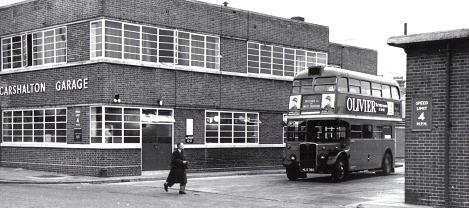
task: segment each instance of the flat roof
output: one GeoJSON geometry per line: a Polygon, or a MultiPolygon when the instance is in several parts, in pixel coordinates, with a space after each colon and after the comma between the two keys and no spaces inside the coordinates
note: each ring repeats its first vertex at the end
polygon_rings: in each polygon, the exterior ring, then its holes
{"type": "Polygon", "coordinates": [[[391,37],[387,40],[387,44],[391,46],[399,47],[403,48],[410,44],[419,43],[439,41],[446,40],[456,39],[469,38],[469,29],[458,29],[456,30],[442,31],[426,33],[408,35],[400,36],[395,36],[391,37]]]}

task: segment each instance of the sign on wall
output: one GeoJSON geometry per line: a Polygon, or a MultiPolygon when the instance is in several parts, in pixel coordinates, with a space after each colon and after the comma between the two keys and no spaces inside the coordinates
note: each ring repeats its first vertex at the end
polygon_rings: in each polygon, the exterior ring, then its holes
{"type": "Polygon", "coordinates": [[[414,98],[412,102],[412,131],[431,131],[432,127],[432,101],[430,97],[422,97],[418,98],[414,98]]]}

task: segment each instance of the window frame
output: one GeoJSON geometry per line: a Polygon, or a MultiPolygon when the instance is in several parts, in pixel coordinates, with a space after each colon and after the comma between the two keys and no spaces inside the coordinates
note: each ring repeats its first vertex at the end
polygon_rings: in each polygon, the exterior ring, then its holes
{"type": "Polygon", "coordinates": [[[280,45],[266,44],[252,41],[248,41],[246,45],[247,60],[246,61],[246,74],[254,74],[285,77],[293,77],[300,72],[305,70],[310,66],[327,66],[327,60],[328,54],[323,52],[306,50],[302,49],[285,47],[280,45]],[[261,49],[263,47],[270,47],[270,51],[261,49]],[[262,54],[263,51],[267,52],[271,55],[262,54]],[[263,63],[265,66],[269,65],[268,69],[262,66],[263,63]],[[280,51],[279,49],[282,49],[281,55],[281,59],[279,55],[280,51]],[[282,69],[280,71],[279,67],[280,65],[282,69]],[[265,61],[261,59],[265,57],[265,61]]]}
{"type": "Polygon", "coordinates": [[[176,66],[187,67],[198,67],[210,70],[220,70],[220,37],[218,36],[172,29],[125,22],[116,20],[103,19],[90,21],[90,60],[103,58],[107,59],[120,60],[132,62],[141,62],[163,64],[170,64],[176,66]],[[120,50],[113,50],[107,49],[107,36],[112,37],[119,37],[114,35],[106,33],[106,22],[120,23],[120,42],[120,50]],[[135,38],[130,38],[126,37],[126,26],[135,27],[139,27],[139,46],[130,45],[124,41],[128,40],[138,40],[135,38]],[[126,47],[138,48],[138,53],[131,53],[139,58],[130,58],[126,57],[126,47]],[[110,57],[106,55],[108,52],[119,53],[120,57],[110,57]],[[98,27],[92,25],[100,23],[100,35],[95,32],[98,27]],[[180,38],[179,33],[189,34],[189,38],[180,38]],[[200,42],[203,46],[193,46],[193,41],[200,42]],[[198,36],[203,37],[203,40],[194,40],[193,36],[198,36]],[[180,47],[188,47],[188,51],[179,51],[180,47]],[[202,56],[204,60],[195,60],[195,56],[202,56]],[[189,44],[178,44],[183,40],[187,40],[189,44]],[[144,31],[148,28],[157,31],[144,31]],[[163,41],[163,39],[169,39],[172,38],[172,41],[163,41]],[[155,40],[150,40],[150,36],[154,36],[155,40]],[[179,60],[184,60],[184,63],[179,63],[179,60]],[[166,34],[163,32],[169,32],[173,35],[166,34]],[[100,49],[96,46],[101,43],[100,49]],[[183,58],[182,55],[189,56],[183,58]],[[201,51],[196,54],[195,51],[201,51]],[[102,40],[99,43],[98,39],[102,40]]]}
{"type": "Polygon", "coordinates": [[[68,121],[67,108],[65,107],[59,107],[55,108],[26,109],[8,110],[2,110],[2,142],[23,143],[48,143],[67,144],[67,119],[68,121]],[[21,141],[15,141],[15,131],[21,132],[21,141]],[[55,132],[50,137],[51,141],[46,141],[46,134],[49,130],[55,132]],[[16,118],[15,113],[17,112],[21,112],[21,122],[14,121],[16,118]],[[11,125],[10,134],[6,134],[5,125],[11,125]],[[36,133],[36,129],[42,131],[42,136],[38,136],[36,133]],[[45,111],[50,111],[52,110],[54,111],[53,115],[47,115],[45,111]],[[36,116],[36,111],[40,111],[42,112],[41,116],[36,116]],[[4,137],[10,135],[11,139],[6,141],[4,137]],[[31,112],[31,116],[25,116],[25,112],[31,112]],[[6,116],[4,113],[11,112],[11,116],[6,116]],[[25,117],[32,119],[29,122],[25,121],[25,117]],[[32,134],[25,135],[25,131],[30,131],[32,134]],[[32,139],[29,141],[25,141],[25,136],[32,139]],[[25,125],[31,125],[31,128],[25,129],[25,125]],[[15,128],[15,126],[21,126],[21,130],[15,128]],[[42,138],[42,141],[36,141],[36,138],[42,138]],[[64,111],[64,114],[59,114],[58,115],[59,111],[64,111]],[[41,125],[41,128],[36,128],[36,125],[41,125]],[[59,128],[59,124],[66,128],[59,128]],[[40,121],[36,121],[36,118],[41,118],[40,121]],[[10,118],[12,122],[6,122],[10,118]],[[53,121],[47,120],[53,117],[53,121]],[[59,143],[57,137],[61,138],[59,143]],[[56,119],[59,117],[64,119],[56,119]],[[47,127],[49,126],[53,126],[53,128],[47,127]]]}
{"type": "MultiPolygon", "coordinates": [[[[210,110],[206,110],[204,118],[204,143],[208,145],[238,145],[259,144],[260,116],[258,112],[234,111],[224,111],[210,110]],[[222,124],[222,119],[221,114],[231,114],[231,142],[221,142],[222,138],[221,133],[222,133],[222,126],[229,126],[229,124],[222,124]],[[244,142],[235,142],[237,137],[235,132],[242,132],[240,131],[236,131],[236,127],[240,127],[244,127],[244,142]],[[244,114],[244,124],[236,123],[236,121],[240,119],[235,118],[235,114],[244,114]],[[250,114],[255,116],[258,120],[254,122],[248,122],[248,118],[250,114]],[[207,136],[207,132],[217,132],[217,136],[207,136]],[[208,125],[213,127],[217,126],[217,130],[211,129],[210,131],[207,127],[208,125]],[[208,124],[207,122],[212,119],[217,123],[212,124],[208,124]],[[207,139],[215,140],[218,142],[207,142],[207,139]],[[249,137],[249,133],[254,133],[255,136],[249,137]],[[215,120],[216,115],[219,119],[218,123],[215,120]],[[249,142],[249,139],[254,139],[254,142],[249,142]],[[213,118],[208,116],[208,114],[214,115],[213,118]],[[254,131],[248,129],[252,129],[254,125],[254,131]]],[[[223,130],[223,132],[228,132],[227,130],[223,130]]],[[[222,137],[227,138],[229,137],[222,137]]]]}

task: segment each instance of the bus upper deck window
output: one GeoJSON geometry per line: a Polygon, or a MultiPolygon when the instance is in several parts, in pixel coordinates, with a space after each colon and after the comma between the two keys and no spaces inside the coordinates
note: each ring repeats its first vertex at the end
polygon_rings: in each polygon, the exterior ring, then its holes
{"type": "Polygon", "coordinates": [[[329,92],[333,92],[335,91],[336,81],[336,77],[318,77],[320,78],[316,78],[315,82],[314,91],[319,92],[324,91],[329,92]]]}
{"type": "Polygon", "coordinates": [[[397,87],[396,86],[392,86],[391,88],[391,92],[392,98],[397,100],[401,99],[399,97],[399,92],[397,87]]]}
{"type": "Polygon", "coordinates": [[[349,87],[350,93],[355,93],[360,94],[361,90],[360,91],[361,86],[360,81],[355,79],[349,79],[349,87]]]}
{"type": "Polygon", "coordinates": [[[338,91],[341,92],[348,92],[348,82],[347,78],[339,78],[338,81],[338,91]]]}
{"type": "Polygon", "coordinates": [[[390,86],[388,85],[382,85],[382,94],[383,98],[391,98],[390,86]]]}
{"type": "Polygon", "coordinates": [[[306,80],[301,80],[301,93],[303,94],[308,93],[312,93],[313,91],[313,79],[304,79],[306,80]]]}
{"type": "Polygon", "coordinates": [[[370,82],[366,81],[361,81],[361,94],[366,95],[371,95],[371,87],[370,82]]]}
{"type": "Polygon", "coordinates": [[[382,88],[381,84],[376,83],[372,83],[372,96],[377,97],[382,97],[382,88]]]}

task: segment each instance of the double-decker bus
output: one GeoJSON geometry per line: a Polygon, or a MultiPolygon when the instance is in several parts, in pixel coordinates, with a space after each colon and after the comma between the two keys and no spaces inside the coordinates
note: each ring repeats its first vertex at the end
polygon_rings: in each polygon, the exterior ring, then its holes
{"type": "Polygon", "coordinates": [[[395,81],[386,79],[382,77],[342,69],[325,67],[310,67],[309,69],[299,73],[293,80],[288,113],[286,117],[285,140],[285,153],[283,161],[288,179],[293,180],[307,177],[307,173],[330,173],[334,181],[341,181],[345,179],[348,173],[365,170],[373,170],[387,175],[394,171],[395,139],[395,124],[401,121],[401,101],[399,87],[395,81]]]}

